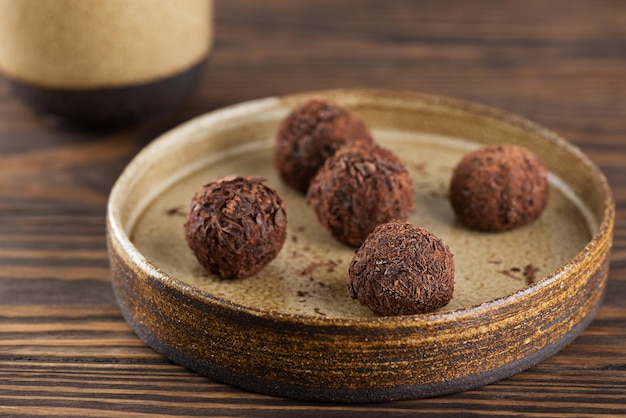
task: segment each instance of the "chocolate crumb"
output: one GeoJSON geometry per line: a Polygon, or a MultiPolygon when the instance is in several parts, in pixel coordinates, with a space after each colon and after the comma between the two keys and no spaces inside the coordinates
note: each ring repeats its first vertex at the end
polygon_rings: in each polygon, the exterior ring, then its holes
{"type": "Polygon", "coordinates": [[[321,262],[315,262],[317,263],[312,263],[310,264],[304,269],[300,272],[300,275],[303,276],[307,275],[311,273],[319,267],[323,265],[325,263],[321,262]]]}
{"type": "Polygon", "coordinates": [[[348,288],[351,297],[380,315],[405,315],[430,312],[446,305],[452,298],[454,287],[454,276],[455,270],[452,253],[444,242],[425,229],[407,222],[393,221],[377,226],[357,251],[349,267],[350,282],[348,288]]]}
{"type": "Polygon", "coordinates": [[[334,260],[328,260],[326,264],[327,266],[327,272],[330,273],[334,272],[336,267],[338,266],[338,263],[334,260]]]}
{"type": "Polygon", "coordinates": [[[169,216],[186,216],[186,214],[184,210],[180,207],[172,207],[166,211],[166,214],[169,216]]]}
{"type": "Polygon", "coordinates": [[[421,176],[424,176],[426,173],[426,163],[424,162],[419,162],[421,163],[416,163],[412,164],[412,166],[416,172],[417,171],[421,176]]]}
{"type": "Polygon", "coordinates": [[[510,270],[502,270],[498,272],[501,273],[501,274],[514,279],[517,280],[521,280],[521,278],[516,276],[517,275],[512,274],[510,270]]]}
{"type": "Polygon", "coordinates": [[[528,284],[532,284],[536,278],[536,274],[539,270],[539,269],[531,264],[527,264],[524,268],[523,275],[526,280],[527,285],[528,284]]]}
{"type": "Polygon", "coordinates": [[[207,271],[218,275],[223,278],[239,278],[253,275],[267,265],[279,252],[285,242],[287,221],[284,203],[276,192],[264,184],[264,179],[257,177],[228,176],[217,180],[206,185],[194,195],[185,225],[186,240],[199,262],[207,271]]]}
{"type": "Polygon", "coordinates": [[[326,316],[326,313],[322,312],[319,308],[315,307],[317,308],[314,308],[314,312],[320,315],[326,316]]]}

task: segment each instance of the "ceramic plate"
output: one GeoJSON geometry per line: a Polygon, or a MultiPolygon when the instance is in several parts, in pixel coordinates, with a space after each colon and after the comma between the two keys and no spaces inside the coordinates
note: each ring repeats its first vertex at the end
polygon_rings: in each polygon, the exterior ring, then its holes
{"type": "Polygon", "coordinates": [[[206,376],[250,390],[281,396],[324,401],[366,402],[434,396],[479,386],[512,375],[550,356],[574,339],[590,322],[600,302],[608,272],[608,255],[612,240],[614,205],[605,178],[579,150],[553,133],[525,119],[483,106],[446,98],[407,93],[372,90],[340,90],[268,98],[232,106],[196,118],[157,138],[128,165],[111,192],[108,210],[108,234],[113,286],[122,312],[139,337],[163,355],[206,376]],[[410,219],[445,240],[454,254],[456,269],[454,299],[446,306],[430,314],[379,318],[348,295],[348,268],[355,250],[339,243],[320,225],[302,195],[280,182],[271,158],[277,126],[293,107],[311,98],[323,98],[339,103],[359,115],[369,126],[376,142],[400,155],[413,179],[415,208],[410,219]],[[204,272],[185,243],[183,225],[192,195],[204,184],[229,174],[262,176],[285,199],[288,219],[288,238],[278,257],[254,277],[236,280],[223,280],[204,272]],[[543,159],[549,169],[550,199],[545,213],[533,224],[501,234],[470,231],[457,222],[446,195],[453,167],[464,154],[485,144],[516,143],[531,149],[543,159]]]}

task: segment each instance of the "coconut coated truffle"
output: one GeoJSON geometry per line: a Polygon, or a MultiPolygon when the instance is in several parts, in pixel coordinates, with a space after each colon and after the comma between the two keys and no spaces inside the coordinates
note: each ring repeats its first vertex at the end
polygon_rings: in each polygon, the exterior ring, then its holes
{"type": "Polygon", "coordinates": [[[469,153],[463,158],[454,169],[449,191],[450,202],[460,222],[471,229],[494,232],[510,230],[528,224],[539,217],[547,205],[548,199],[548,191],[547,170],[542,161],[532,151],[520,146],[507,144],[488,146],[469,153]]]}
{"type": "Polygon", "coordinates": [[[337,240],[358,248],[377,225],[396,219],[406,220],[412,212],[413,204],[412,194],[413,189],[409,173],[398,157],[388,150],[373,144],[354,143],[341,148],[325,162],[311,182],[307,195],[307,200],[321,222],[337,240]]]}
{"type": "Polygon", "coordinates": [[[430,312],[442,307],[449,303],[453,296],[455,267],[452,254],[446,243],[425,229],[407,222],[393,221],[378,226],[367,238],[356,252],[349,268],[350,281],[348,288],[351,297],[358,300],[363,305],[380,315],[406,315],[430,312]]]}
{"type": "Polygon", "coordinates": [[[272,189],[264,184],[264,179],[257,177],[228,176],[217,180],[206,185],[194,195],[184,228],[187,242],[200,263],[208,272],[216,274],[223,278],[241,278],[255,274],[276,257],[285,241],[287,220],[284,203],[278,194],[272,189]]]}
{"type": "Polygon", "coordinates": [[[328,157],[334,154],[339,147],[355,141],[372,142],[370,133],[363,121],[344,108],[332,103],[321,100],[311,100],[293,110],[283,121],[278,130],[274,155],[274,163],[281,177],[285,183],[305,194],[311,180],[328,157]]]}

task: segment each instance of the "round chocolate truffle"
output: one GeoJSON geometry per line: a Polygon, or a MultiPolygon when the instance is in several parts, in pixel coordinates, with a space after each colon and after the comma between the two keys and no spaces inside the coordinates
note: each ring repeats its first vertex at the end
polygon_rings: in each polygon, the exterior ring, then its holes
{"type": "Polygon", "coordinates": [[[520,146],[508,144],[488,146],[469,153],[458,163],[453,172],[449,193],[450,202],[460,222],[470,228],[483,231],[505,231],[527,224],[537,219],[546,207],[548,200],[548,190],[547,171],[542,161],[532,151],[520,146]]]}
{"type": "Polygon", "coordinates": [[[274,156],[275,165],[284,182],[305,194],[311,180],[328,157],[334,154],[339,147],[354,141],[373,142],[367,126],[361,120],[346,109],[335,104],[320,100],[311,100],[293,110],[283,121],[278,130],[274,156]]]}
{"type": "Polygon", "coordinates": [[[443,241],[425,229],[407,222],[392,221],[378,226],[367,238],[356,252],[349,268],[350,281],[348,288],[351,297],[357,300],[363,305],[380,315],[408,315],[433,311],[444,306],[452,299],[454,288],[454,277],[455,269],[452,253],[443,241]]]}
{"type": "Polygon", "coordinates": [[[413,204],[413,189],[409,173],[398,157],[388,150],[373,144],[355,143],[342,147],[325,162],[311,182],[307,196],[308,202],[321,222],[337,240],[354,247],[358,247],[377,225],[396,219],[406,220],[412,212],[413,204]]]}
{"type": "Polygon", "coordinates": [[[239,278],[253,275],[267,265],[279,252],[286,238],[286,215],[284,203],[276,192],[264,184],[265,180],[259,177],[249,177],[229,176],[217,180],[206,185],[194,195],[185,225],[186,240],[199,262],[208,272],[216,274],[223,278],[239,278]]]}

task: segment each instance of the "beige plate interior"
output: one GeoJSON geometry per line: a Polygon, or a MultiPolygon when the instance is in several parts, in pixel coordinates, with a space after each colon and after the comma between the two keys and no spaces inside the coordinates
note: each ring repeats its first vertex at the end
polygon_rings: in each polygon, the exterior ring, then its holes
{"type": "MultiPolygon", "coordinates": [[[[290,103],[281,104],[276,98],[256,104],[269,107],[272,111],[257,113],[254,106],[247,112],[245,108],[232,124],[225,123],[217,133],[196,125],[193,134],[179,132],[179,140],[171,140],[158,151],[155,163],[167,166],[169,173],[161,179],[156,173],[150,192],[138,198],[137,207],[125,226],[138,251],[163,272],[205,292],[247,307],[290,314],[337,317],[365,317],[374,316],[369,310],[350,298],[347,291],[347,269],[355,250],[336,242],[319,223],[302,195],[292,190],[280,181],[273,166],[272,151],[277,122],[287,114],[290,103]],[[227,174],[260,175],[285,199],[288,217],[288,239],[278,257],[256,276],[240,280],[222,280],[205,272],[197,262],[185,242],[183,226],[191,197],[204,184],[227,174]]],[[[465,228],[456,221],[446,195],[452,168],[465,153],[480,146],[476,142],[457,136],[427,133],[407,128],[405,124],[377,126],[377,114],[362,114],[372,129],[376,141],[401,156],[411,174],[415,189],[415,210],[409,220],[425,227],[447,242],[455,256],[456,280],[454,298],[442,311],[453,310],[473,306],[511,294],[557,269],[575,256],[588,242],[597,226],[591,212],[555,174],[550,175],[550,201],[547,209],[538,221],[529,226],[509,232],[496,234],[475,232],[465,228]]],[[[503,135],[498,141],[516,141],[503,135]]]]}

